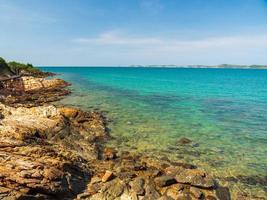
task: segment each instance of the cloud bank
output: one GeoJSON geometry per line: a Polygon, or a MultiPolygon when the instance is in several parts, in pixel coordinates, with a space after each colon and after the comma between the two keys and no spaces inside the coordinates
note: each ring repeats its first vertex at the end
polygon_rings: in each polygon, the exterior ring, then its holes
{"type": "Polygon", "coordinates": [[[173,49],[177,48],[188,49],[192,49],[196,48],[200,49],[217,48],[231,48],[235,47],[240,48],[248,48],[267,47],[267,35],[239,36],[225,37],[221,37],[207,38],[195,40],[188,40],[170,39],[164,38],[142,37],[136,37],[123,35],[115,32],[105,32],[94,38],[76,38],[72,40],[76,44],[85,46],[88,45],[103,45],[108,46],[112,45],[121,46],[127,46],[131,47],[135,46],[146,47],[146,45],[155,47],[160,47],[173,49]]]}

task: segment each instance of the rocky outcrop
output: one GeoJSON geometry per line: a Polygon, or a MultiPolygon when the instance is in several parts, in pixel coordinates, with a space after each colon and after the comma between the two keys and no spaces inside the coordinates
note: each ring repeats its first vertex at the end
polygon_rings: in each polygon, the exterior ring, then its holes
{"type": "Polygon", "coordinates": [[[0,104],[1,119],[0,124],[0,198],[43,199],[123,199],[218,199],[221,195],[218,185],[209,174],[191,165],[160,160],[142,155],[135,155],[128,152],[119,152],[110,147],[105,147],[103,142],[109,138],[106,129],[105,118],[98,112],[85,112],[77,108],[56,107],[51,105],[28,108],[23,107],[15,108],[0,104]]]}
{"type": "MultiPolygon", "coordinates": [[[[159,159],[117,150],[112,147],[105,147],[105,141],[109,138],[106,128],[106,120],[99,112],[86,112],[76,108],[58,107],[46,103],[57,100],[68,94],[68,90],[64,89],[69,84],[59,79],[46,80],[41,78],[27,77],[22,77],[19,83],[12,83],[7,86],[9,93],[4,93],[1,100],[4,104],[0,104],[0,199],[73,199],[106,200],[120,199],[135,200],[208,199],[230,199],[229,189],[225,187],[220,187],[211,175],[193,165],[185,163],[172,162],[168,159],[159,159]]],[[[179,145],[187,145],[192,141],[188,139],[182,139],[179,145]]]]}
{"type": "Polygon", "coordinates": [[[90,179],[91,172],[89,162],[98,158],[98,143],[95,141],[103,139],[107,136],[105,129],[105,120],[99,113],[91,112],[84,112],[78,109],[68,108],[57,108],[53,106],[46,106],[30,108],[25,108],[21,107],[16,109],[0,104],[0,109],[3,117],[2,118],[0,128],[0,198],[17,198],[21,197],[30,198],[45,198],[52,199],[56,198],[60,199],[73,198],[85,188],[86,184],[90,179]]]}
{"type": "Polygon", "coordinates": [[[65,88],[70,85],[70,84],[60,79],[52,79],[38,78],[30,76],[24,76],[13,79],[4,81],[1,83],[2,87],[0,90],[0,102],[4,103],[10,106],[17,107],[23,106],[26,107],[30,107],[42,105],[46,103],[56,101],[62,99],[66,95],[71,92],[65,88]]]}

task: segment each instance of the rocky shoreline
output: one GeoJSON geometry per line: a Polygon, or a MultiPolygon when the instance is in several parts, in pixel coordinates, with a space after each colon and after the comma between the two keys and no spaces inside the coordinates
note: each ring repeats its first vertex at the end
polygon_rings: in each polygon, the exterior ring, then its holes
{"type": "Polygon", "coordinates": [[[124,151],[118,153],[114,148],[107,147],[105,143],[110,137],[108,133],[106,117],[98,112],[87,112],[79,109],[53,105],[49,103],[60,99],[71,92],[66,88],[69,84],[59,79],[45,79],[33,77],[22,77],[20,81],[24,87],[23,92],[17,92],[16,88],[21,86],[13,83],[7,86],[12,90],[2,90],[0,102],[0,199],[81,199],[104,200],[118,199],[127,200],[186,199],[226,200],[231,199],[229,189],[220,185],[211,175],[191,164],[174,162],[167,160],[160,160],[143,155],[131,153],[124,151]]]}

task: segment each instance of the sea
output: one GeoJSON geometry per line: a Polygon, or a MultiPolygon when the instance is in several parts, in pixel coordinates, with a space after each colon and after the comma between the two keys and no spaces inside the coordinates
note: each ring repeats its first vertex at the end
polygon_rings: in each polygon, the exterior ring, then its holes
{"type": "Polygon", "coordinates": [[[109,121],[109,132],[113,139],[109,141],[107,145],[115,147],[120,151],[127,151],[149,155],[164,159],[168,159],[197,165],[214,175],[222,184],[228,186],[234,193],[243,192],[251,199],[266,198],[267,188],[267,70],[247,69],[177,68],[143,67],[78,67],[74,66],[68,67],[50,67],[42,67],[43,70],[56,73],[58,77],[71,83],[71,94],[59,102],[61,104],[78,107],[88,110],[97,110],[103,112],[109,121]],[[182,144],[180,139],[189,141],[189,144],[182,144]]]}

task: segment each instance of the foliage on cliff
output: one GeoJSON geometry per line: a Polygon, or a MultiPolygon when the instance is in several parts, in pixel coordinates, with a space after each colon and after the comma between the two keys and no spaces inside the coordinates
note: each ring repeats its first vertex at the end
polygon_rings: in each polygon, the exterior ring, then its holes
{"type": "Polygon", "coordinates": [[[13,61],[11,62],[9,62],[8,65],[12,71],[16,72],[18,74],[22,73],[20,72],[33,73],[39,73],[40,71],[40,70],[32,66],[34,65],[30,64],[25,64],[13,61]]]}
{"type": "Polygon", "coordinates": [[[10,76],[15,74],[20,75],[28,75],[38,77],[44,77],[54,75],[53,73],[45,72],[43,72],[39,69],[28,63],[26,64],[14,61],[8,62],[7,62],[2,58],[0,56],[0,76],[10,76]]]}
{"type": "Polygon", "coordinates": [[[0,57],[0,76],[10,76],[14,74],[14,72],[10,69],[8,65],[4,59],[0,57]]]}

